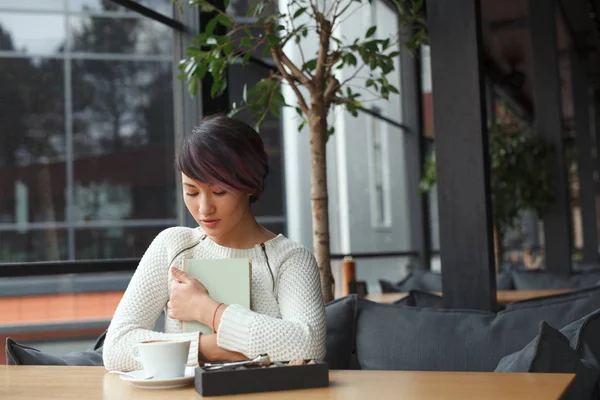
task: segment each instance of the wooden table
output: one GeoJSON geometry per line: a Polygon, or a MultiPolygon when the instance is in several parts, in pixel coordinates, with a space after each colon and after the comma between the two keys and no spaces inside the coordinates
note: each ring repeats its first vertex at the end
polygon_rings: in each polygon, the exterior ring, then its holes
{"type": "MultiPolygon", "coordinates": [[[[489,400],[504,399],[559,399],[574,378],[573,374],[543,374],[431,372],[394,371],[330,371],[330,387],[326,388],[229,396],[210,397],[217,400],[242,399],[317,399],[363,400],[368,399],[484,399],[489,400]]],[[[115,375],[107,374],[103,367],[23,366],[0,366],[0,400],[69,399],[105,399],[109,400],[128,399],[136,400],[143,399],[197,399],[201,398],[192,386],[186,388],[159,390],[149,390],[139,389],[115,375]]]]}
{"type": "MultiPolygon", "coordinates": [[[[559,294],[568,293],[573,291],[573,289],[555,289],[553,290],[505,290],[497,291],[497,301],[501,304],[506,304],[517,301],[559,294]]],[[[371,294],[366,296],[365,298],[372,301],[389,304],[402,299],[410,294],[406,292],[401,292],[397,293],[391,293],[371,294]]],[[[435,292],[434,294],[441,296],[441,292],[435,292]]]]}

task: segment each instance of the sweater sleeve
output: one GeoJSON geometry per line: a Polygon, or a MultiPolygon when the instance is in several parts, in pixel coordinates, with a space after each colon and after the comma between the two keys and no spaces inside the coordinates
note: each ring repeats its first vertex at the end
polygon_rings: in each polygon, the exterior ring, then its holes
{"type": "Polygon", "coordinates": [[[325,355],[325,344],[326,330],[324,304],[321,293],[320,278],[316,261],[308,249],[300,248],[294,250],[281,266],[278,276],[276,292],[280,309],[281,318],[272,317],[255,312],[234,304],[227,307],[222,316],[217,335],[217,343],[221,348],[241,353],[250,358],[263,353],[269,354],[272,360],[283,361],[298,359],[323,359],[325,355]]]}
{"type": "Polygon", "coordinates": [[[153,331],[156,322],[169,299],[168,253],[165,244],[167,239],[175,232],[171,228],[161,232],[153,241],[142,258],[118,306],[108,329],[103,350],[103,359],[105,368],[109,370],[131,371],[141,369],[141,365],[133,359],[131,352],[133,345],[148,340],[175,339],[187,339],[191,340],[188,364],[197,365],[199,333],[165,333],[153,331]]]}

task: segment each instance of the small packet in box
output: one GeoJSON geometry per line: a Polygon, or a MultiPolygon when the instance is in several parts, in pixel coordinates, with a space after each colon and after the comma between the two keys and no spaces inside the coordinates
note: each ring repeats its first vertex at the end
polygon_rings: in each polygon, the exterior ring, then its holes
{"type": "Polygon", "coordinates": [[[267,366],[242,366],[212,370],[199,367],[195,369],[195,389],[201,396],[214,396],[275,391],[299,389],[320,388],[329,386],[329,371],[327,363],[320,361],[313,361],[295,360],[288,362],[274,362],[267,366]]]}

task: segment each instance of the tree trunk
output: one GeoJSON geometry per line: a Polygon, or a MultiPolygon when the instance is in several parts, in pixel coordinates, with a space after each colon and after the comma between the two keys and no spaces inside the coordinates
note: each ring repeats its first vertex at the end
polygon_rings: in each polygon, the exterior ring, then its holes
{"type": "Polygon", "coordinates": [[[496,274],[499,274],[501,272],[501,268],[503,256],[502,241],[503,243],[503,235],[501,231],[494,225],[493,231],[494,235],[494,248],[495,256],[496,274]]]}
{"type": "Polygon", "coordinates": [[[321,280],[321,290],[325,304],[334,298],[334,281],[331,271],[328,207],[328,196],[326,167],[327,110],[322,96],[312,97],[311,111],[308,117],[310,133],[311,168],[311,194],[313,237],[313,250],[319,268],[321,280]]]}

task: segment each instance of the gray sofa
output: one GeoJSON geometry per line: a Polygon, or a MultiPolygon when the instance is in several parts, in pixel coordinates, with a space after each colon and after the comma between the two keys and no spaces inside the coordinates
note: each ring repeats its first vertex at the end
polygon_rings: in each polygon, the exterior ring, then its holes
{"type": "Polygon", "coordinates": [[[545,321],[551,326],[560,329],[600,309],[600,287],[549,297],[519,304],[497,313],[468,310],[449,310],[374,303],[351,295],[327,304],[327,361],[333,369],[347,369],[351,368],[440,371],[493,371],[504,356],[520,350],[532,340],[538,332],[540,322],[545,321]],[[354,356],[356,364],[352,364],[354,356]]]}

